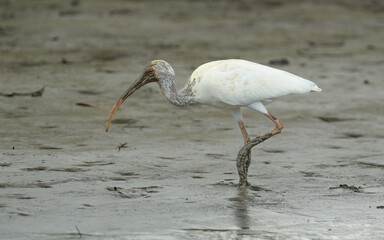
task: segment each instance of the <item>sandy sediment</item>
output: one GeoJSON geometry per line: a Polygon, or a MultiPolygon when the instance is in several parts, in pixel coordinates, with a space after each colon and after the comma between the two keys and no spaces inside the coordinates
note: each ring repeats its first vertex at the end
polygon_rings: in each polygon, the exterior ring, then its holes
{"type": "MultiPolygon", "coordinates": [[[[379,239],[384,235],[383,204],[383,162],[384,116],[383,101],[384,24],[383,5],[376,1],[288,1],[192,1],[73,1],[0,1],[0,93],[31,93],[45,87],[42,97],[20,96],[0,96],[0,230],[3,239],[76,239],[83,237],[102,239],[338,239],[379,239]],[[321,94],[287,96],[268,105],[268,109],[285,123],[285,131],[254,148],[249,180],[252,185],[245,193],[237,189],[236,155],[242,144],[242,138],[236,123],[227,112],[204,106],[179,109],[169,105],[155,84],[145,86],[129,98],[118,111],[107,134],[104,129],[110,108],[151,59],[163,59],[171,63],[176,72],[178,87],[182,87],[193,70],[203,62],[229,58],[241,58],[265,64],[291,72],[316,82],[323,90],[321,94]]],[[[252,137],[273,129],[273,123],[259,113],[244,110],[245,123],[252,137]]]]}

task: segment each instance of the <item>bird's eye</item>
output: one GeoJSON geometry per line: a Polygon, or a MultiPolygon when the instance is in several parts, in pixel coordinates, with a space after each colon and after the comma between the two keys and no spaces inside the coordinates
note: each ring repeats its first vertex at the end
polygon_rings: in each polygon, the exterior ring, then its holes
{"type": "Polygon", "coordinates": [[[149,73],[153,73],[154,71],[154,69],[152,68],[148,68],[147,71],[149,73]]]}

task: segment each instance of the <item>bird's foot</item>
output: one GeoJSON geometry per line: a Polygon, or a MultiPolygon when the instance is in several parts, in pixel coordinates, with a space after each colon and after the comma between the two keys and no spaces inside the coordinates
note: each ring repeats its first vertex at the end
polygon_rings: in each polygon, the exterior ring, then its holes
{"type": "Polygon", "coordinates": [[[283,128],[277,128],[277,127],[271,131],[268,132],[261,136],[261,138],[266,138],[266,137],[268,138],[274,135],[281,133],[281,132],[283,128]]]}
{"type": "Polygon", "coordinates": [[[250,185],[250,183],[246,180],[240,179],[240,182],[239,180],[238,186],[239,190],[243,190],[247,189],[250,185]]]}

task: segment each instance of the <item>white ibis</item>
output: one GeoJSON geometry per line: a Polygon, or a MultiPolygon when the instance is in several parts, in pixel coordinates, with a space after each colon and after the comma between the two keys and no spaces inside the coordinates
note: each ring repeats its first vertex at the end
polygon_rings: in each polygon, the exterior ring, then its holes
{"type": "Polygon", "coordinates": [[[141,87],[150,82],[157,82],[162,92],[171,103],[176,106],[183,107],[198,104],[203,104],[228,110],[237,121],[243,136],[245,145],[250,139],[242,120],[241,107],[245,107],[262,113],[274,122],[276,128],[262,136],[271,136],[280,132],[284,126],[282,122],[276,118],[266,109],[264,105],[279,97],[293,93],[298,94],[313,92],[320,92],[321,90],[315,83],[290,73],[263,65],[244,60],[235,59],[208,62],[198,67],[192,74],[187,83],[181,90],[177,91],[175,85],[175,73],[170,64],[162,60],[154,60],[147,66],[142,74],[117,101],[110,114],[105,129],[107,132],[113,116],[119,107],[127,98],[141,87]]]}

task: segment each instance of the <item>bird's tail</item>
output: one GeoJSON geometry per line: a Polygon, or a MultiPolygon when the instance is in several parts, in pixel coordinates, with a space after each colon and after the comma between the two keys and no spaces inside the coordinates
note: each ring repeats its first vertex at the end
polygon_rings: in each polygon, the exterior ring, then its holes
{"type": "Polygon", "coordinates": [[[321,92],[322,90],[323,89],[319,88],[316,84],[310,91],[311,92],[321,92]]]}

